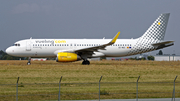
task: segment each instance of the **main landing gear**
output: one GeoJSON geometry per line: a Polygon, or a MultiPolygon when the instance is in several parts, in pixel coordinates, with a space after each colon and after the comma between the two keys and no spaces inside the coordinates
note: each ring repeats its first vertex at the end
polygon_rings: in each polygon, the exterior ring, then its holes
{"type": "Polygon", "coordinates": [[[31,65],[31,57],[29,57],[28,60],[27,65],[31,65]]]}
{"type": "Polygon", "coordinates": [[[91,63],[87,60],[83,60],[82,65],[89,65],[91,63]]]}

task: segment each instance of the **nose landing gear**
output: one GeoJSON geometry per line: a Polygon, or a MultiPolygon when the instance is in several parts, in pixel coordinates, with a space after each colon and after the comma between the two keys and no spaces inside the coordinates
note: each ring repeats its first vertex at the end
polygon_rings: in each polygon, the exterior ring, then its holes
{"type": "Polygon", "coordinates": [[[31,57],[29,57],[28,60],[27,65],[31,65],[31,57]]]}

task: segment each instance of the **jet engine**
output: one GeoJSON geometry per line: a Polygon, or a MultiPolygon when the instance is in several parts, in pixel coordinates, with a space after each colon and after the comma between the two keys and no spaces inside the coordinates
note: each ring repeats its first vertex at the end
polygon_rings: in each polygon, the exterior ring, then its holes
{"type": "Polygon", "coordinates": [[[61,52],[57,54],[56,62],[71,62],[81,60],[81,57],[78,55],[74,53],[62,52],[61,52]]]}

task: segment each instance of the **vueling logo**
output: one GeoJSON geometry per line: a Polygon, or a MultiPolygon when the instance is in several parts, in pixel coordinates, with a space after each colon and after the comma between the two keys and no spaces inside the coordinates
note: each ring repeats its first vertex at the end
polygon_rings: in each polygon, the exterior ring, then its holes
{"type": "Polygon", "coordinates": [[[55,43],[66,43],[66,41],[64,40],[54,40],[55,43]]]}

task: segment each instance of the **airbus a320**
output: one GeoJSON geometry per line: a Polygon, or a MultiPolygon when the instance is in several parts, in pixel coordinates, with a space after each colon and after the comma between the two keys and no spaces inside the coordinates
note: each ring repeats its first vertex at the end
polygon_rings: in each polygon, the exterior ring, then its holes
{"type": "Polygon", "coordinates": [[[82,64],[84,65],[88,65],[91,63],[87,60],[90,58],[105,57],[122,57],[127,56],[134,55],[160,49],[174,45],[174,41],[164,41],[164,39],[169,17],[170,13],[165,13],[167,14],[161,14],[148,29],[141,37],[134,39],[118,39],[120,32],[119,32],[111,39],[31,39],[33,38],[18,41],[14,43],[14,45],[6,49],[6,53],[13,56],[24,57],[29,57],[29,59],[27,63],[29,66],[31,63],[31,57],[56,57],[56,61],[59,62],[71,62],[76,61],[83,60],[82,64]]]}

